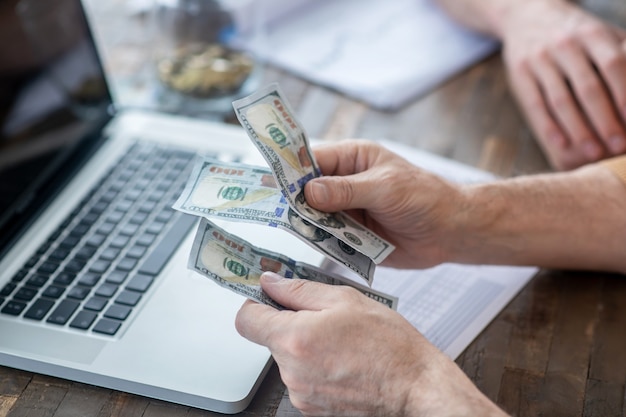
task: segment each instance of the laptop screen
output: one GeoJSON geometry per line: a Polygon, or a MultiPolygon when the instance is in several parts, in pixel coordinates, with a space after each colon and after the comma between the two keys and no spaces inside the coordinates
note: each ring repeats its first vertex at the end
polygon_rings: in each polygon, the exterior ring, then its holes
{"type": "Polygon", "coordinates": [[[111,100],[97,54],[79,0],[1,0],[0,5],[0,252],[10,234],[15,233],[16,220],[28,213],[29,203],[41,205],[41,194],[52,192],[51,187],[61,182],[61,174],[71,164],[81,146],[110,118],[111,100]]]}

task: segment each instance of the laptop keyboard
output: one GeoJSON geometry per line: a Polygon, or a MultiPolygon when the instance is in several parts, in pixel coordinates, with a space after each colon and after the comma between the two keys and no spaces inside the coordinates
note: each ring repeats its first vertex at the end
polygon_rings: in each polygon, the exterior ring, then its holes
{"type": "Polygon", "coordinates": [[[38,321],[56,326],[65,326],[85,332],[90,331],[106,335],[115,335],[153,284],[156,277],[195,223],[196,218],[174,211],[171,206],[182,191],[190,172],[194,153],[162,147],[149,143],[137,142],[100,181],[47,240],[0,291],[0,314],[38,321]]]}

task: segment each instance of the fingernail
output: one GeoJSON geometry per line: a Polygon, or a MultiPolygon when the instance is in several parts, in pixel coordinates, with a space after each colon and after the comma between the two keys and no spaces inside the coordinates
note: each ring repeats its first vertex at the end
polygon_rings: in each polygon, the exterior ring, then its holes
{"type": "Polygon", "coordinates": [[[310,185],[311,189],[310,191],[315,203],[320,204],[326,204],[329,200],[329,196],[328,187],[324,184],[317,181],[312,181],[310,185]]]}
{"type": "Polygon", "coordinates": [[[625,138],[621,136],[617,135],[610,138],[609,139],[609,147],[613,153],[620,153],[626,150],[626,140],[625,138]]]}
{"type": "Polygon", "coordinates": [[[279,281],[283,279],[284,278],[275,273],[271,272],[264,272],[261,277],[264,282],[267,283],[274,283],[279,281]]]}
{"type": "Polygon", "coordinates": [[[583,145],[583,151],[587,158],[594,160],[599,158],[600,156],[601,150],[594,142],[588,141],[583,145]]]}

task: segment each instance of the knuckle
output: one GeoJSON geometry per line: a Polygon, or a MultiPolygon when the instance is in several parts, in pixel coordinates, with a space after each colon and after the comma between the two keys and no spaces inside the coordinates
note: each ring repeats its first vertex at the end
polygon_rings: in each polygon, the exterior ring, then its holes
{"type": "Polygon", "coordinates": [[[626,69],[626,55],[619,51],[613,51],[605,57],[603,59],[599,64],[600,68],[609,73],[616,73],[626,69]]]}
{"type": "Polygon", "coordinates": [[[606,27],[601,23],[594,20],[581,25],[579,30],[580,36],[591,39],[596,40],[606,35],[607,31],[606,27]]]}
{"type": "Polygon", "coordinates": [[[581,81],[577,89],[580,96],[583,100],[594,101],[600,98],[604,93],[602,85],[596,77],[587,77],[581,81]]]}
{"type": "Polygon", "coordinates": [[[558,112],[562,112],[570,108],[572,104],[572,97],[568,94],[563,92],[561,93],[557,93],[550,96],[549,100],[550,106],[554,111],[558,112]]]}

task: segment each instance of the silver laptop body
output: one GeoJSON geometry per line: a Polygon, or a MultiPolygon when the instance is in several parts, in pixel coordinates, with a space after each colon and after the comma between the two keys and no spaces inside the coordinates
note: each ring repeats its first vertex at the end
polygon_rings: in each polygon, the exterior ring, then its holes
{"type": "MultiPolygon", "coordinates": [[[[13,107],[2,108],[0,147],[0,180],[9,185],[25,161],[37,168],[31,182],[25,181],[1,207],[0,310],[0,364],[6,366],[92,384],[224,413],[238,413],[249,404],[271,362],[269,351],[240,337],[234,328],[234,318],[244,298],[225,290],[185,268],[195,227],[195,219],[185,221],[184,231],[176,222],[156,237],[151,248],[176,245],[176,250],[166,256],[153,255],[152,260],[163,259],[144,291],[125,290],[123,286],[142,272],[148,262],[143,258],[132,264],[131,249],[151,225],[135,224],[136,233],[127,235],[128,245],[120,248],[116,259],[103,263],[101,258],[119,234],[121,225],[116,226],[82,267],[78,256],[94,230],[111,229],[108,219],[119,216],[108,207],[81,236],[78,220],[70,220],[77,209],[110,174],[119,161],[134,151],[138,143],[147,148],[195,154],[208,153],[227,160],[239,160],[262,165],[262,159],[240,128],[155,113],[132,111],[114,112],[105,83],[98,96],[91,93],[80,100],[73,98],[54,101],[42,110],[23,104],[39,89],[45,93],[46,87],[21,90],[9,97],[13,107]],[[67,317],[55,312],[71,289],[57,283],[70,266],[75,270],[74,286],[82,279],[94,285],[82,285],[67,304],[76,309],[67,317]],[[116,291],[99,311],[85,309],[87,302],[104,298],[94,294],[112,288],[116,291]],[[125,282],[109,286],[107,278],[120,267],[126,275],[125,282]],[[24,151],[19,144],[31,140],[27,132],[36,132],[30,146],[24,151]],[[41,121],[47,117],[55,123],[49,131],[41,121]],[[130,304],[121,299],[122,293],[134,295],[130,304]],[[43,299],[40,310],[31,306],[37,299],[43,299]],[[65,258],[50,262],[52,252],[65,258]],[[24,117],[17,114],[20,109],[31,109],[24,117]],[[104,318],[111,305],[117,307],[104,318]],[[94,330],[102,318],[105,324],[94,330]],[[119,319],[120,311],[128,317],[119,319]]],[[[104,81],[97,55],[88,63],[85,57],[93,53],[93,41],[87,30],[80,1],[74,2],[84,38],[73,44],[82,51],[78,60],[66,56],[74,54],[72,48],[55,58],[70,66],[74,75],[65,81],[47,68],[39,68],[31,78],[19,82],[33,86],[45,79],[51,88],[70,91],[74,81],[84,75],[91,84],[104,81]]],[[[253,225],[219,223],[223,227],[261,246],[313,264],[320,264],[322,258],[298,240],[282,232],[253,225]]],[[[171,201],[175,191],[164,189],[164,200],[171,201]]],[[[145,209],[147,219],[157,219],[157,214],[145,209]]],[[[123,221],[140,212],[135,209],[123,221]]],[[[125,206],[119,199],[110,203],[125,206]]],[[[144,182],[131,177],[132,184],[144,182]]],[[[151,167],[143,175],[149,177],[151,167]]]]}

